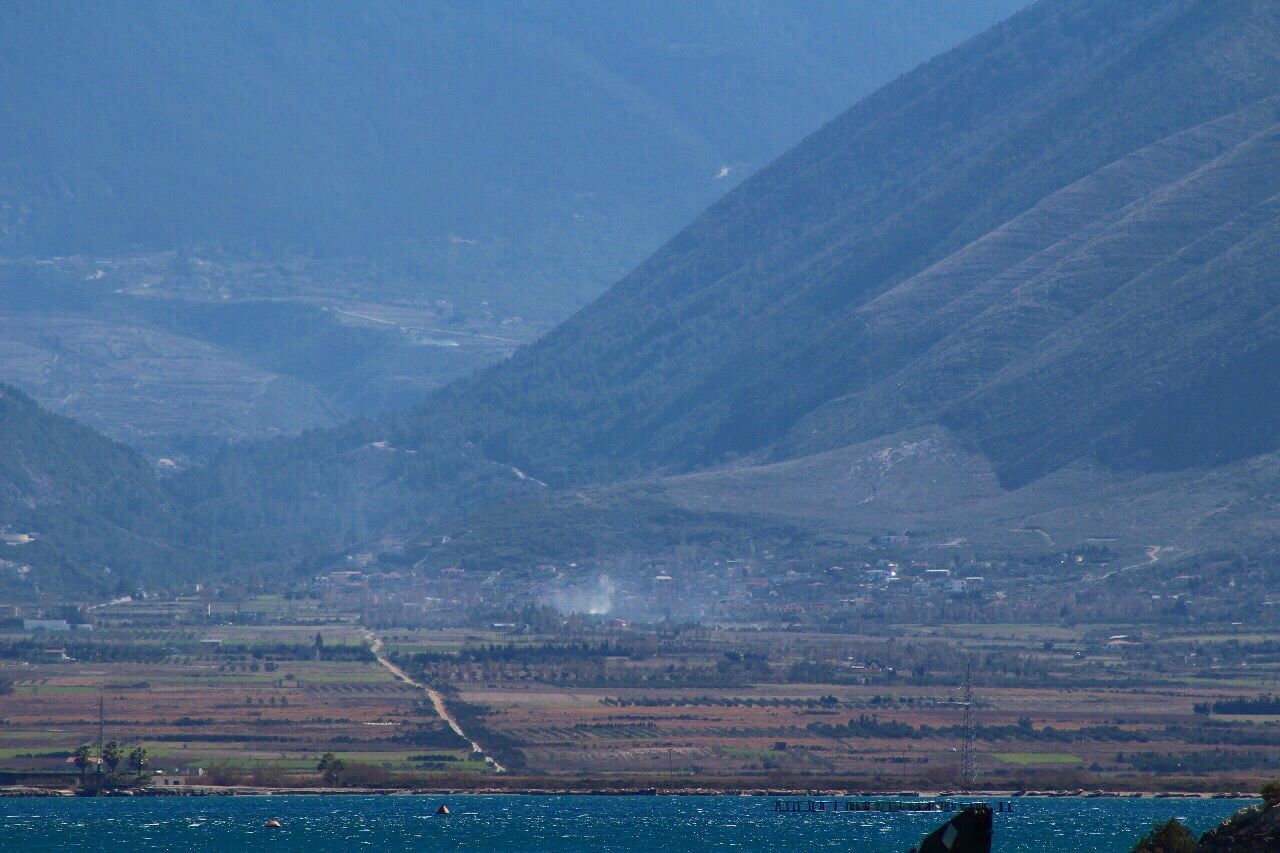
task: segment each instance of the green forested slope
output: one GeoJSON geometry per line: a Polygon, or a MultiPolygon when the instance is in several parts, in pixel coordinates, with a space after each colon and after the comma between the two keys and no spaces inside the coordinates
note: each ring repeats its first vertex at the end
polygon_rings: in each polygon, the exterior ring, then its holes
{"type": "Polygon", "coordinates": [[[170,581],[183,577],[195,577],[215,566],[202,541],[188,535],[146,462],[139,455],[70,420],[46,412],[19,391],[0,384],[0,532],[31,535],[32,542],[0,546],[0,588],[21,595],[72,593],[86,597],[132,589],[138,581],[170,581]]]}

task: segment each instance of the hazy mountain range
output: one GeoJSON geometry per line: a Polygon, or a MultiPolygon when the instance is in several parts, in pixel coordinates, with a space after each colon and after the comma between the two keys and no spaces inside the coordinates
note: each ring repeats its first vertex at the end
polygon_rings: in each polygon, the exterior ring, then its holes
{"type": "Polygon", "coordinates": [[[414,410],[290,439],[241,446],[163,484],[168,506],[228,563],[288,559],[360,545],[396,549],[444,529],[458,534],[452,558],[467,561],[468,533],[483,553],[517,553],[560,529],[624,541],[630,524],[651,542],[676,519],[698,518],[741,532],[772,524],[818,533],[899,535],[921,547],[1053,548],[1056,543],[1102,542],[1149,557],[1223,545],[1264,547],[1276,538],[1275,495],[1280,483],[1280,421],[1276,417],[1280,238],[1280,6],[1266,0],[1044,0],[863,99],[724,197],[592,304],[511,358],[439,390],[414,410]]]}
{"type": "Polygon", "coordinates": [[[424,253],[423,284],[452,275],[501,277],[520,310],[572,310],[640,258],[743,174],[755,170],[858,97],[1025,4],[1014,0],[837,2],[534,3],[517,0],[265,4],[230,1],[198,4],[151,2],[12,5],[2,12],[0,170],[4,188],[0,241],[5,254],[104,255],[198,247],[271,254],[293,251],[330,256],[391,257],[416,247],[424,253]],[[483,254],[516,256],[505,271],[446,255],[474,243],[483,254]]]}
{"type": "Polygon", "coordinates": [[[199,457],[210,442],[300,431],[411,404],[454,378],[508,355],[596,296],[720,195],[859,97],[1024,5],[1025,0],[897,0],[886,2],[533,3],[518,1],[227,3],[118,2],[8,5],[0,16],[0,323],[23,330],[0,346],[0,374],[49,406],[161,457],[199,457]],[[348,353],[339,371],[311,363],[316,351],[348,353]],[[155,400],[189,399],[191,406],[158,412],[155,400]]]}

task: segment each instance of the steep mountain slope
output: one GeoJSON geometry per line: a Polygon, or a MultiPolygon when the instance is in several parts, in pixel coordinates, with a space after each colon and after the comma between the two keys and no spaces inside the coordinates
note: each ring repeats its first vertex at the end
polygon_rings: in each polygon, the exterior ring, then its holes
{"type": "MultiPolygon", "coordinates": [[[[874,95],[735,192],[595,304],[482,382],[458,386],[450,396],[472,412],[479,438],[494,455],[549,477],[573,470],[585,444],[617,470],[706,463],[787,440],[807,449],[883,431],[882,399],[908,393],[909,423],[944,418],[983,442],[1010,483],[1084,452],[1099,430],[1076,429],[1066,453],[1051,459],[1028,444],[1027,433],[1057,423],[1081,402],[1033,376],[1026,387],[1043,389],[1043,399],[1016,403],[1028,423],[1010,424],[1024,440],[1007,447],[966,409],[951,412],[948,405],[969,394],[983,413],[1018,387],[1002,368],[1030,369],[1033,352],[1078,366],[1081,355],[1048,348],[1055,330],[1075,348],[1111,347],[1138,321],[1187,358],[1205,358],[1172,310],[1153,318],[1134,305],[1123,319],[1105,302],[1145,285],[1169,304],[1160,279],[1139,280],[1146,268],[1185,248],[1163,279],[1176,292],[1222,275],[1214,241],[1235,245],[1241,266],[1226,282],[1244,298],[1268,282],[1265,231],[1275,222],[1266,202],[1275,190],[1275,122],[1277,9],[1265,3],[1059,3],[1049,1],[874,95]],[[1000,288],[983,286],[982,269],[948,277],[943,287],[913,281],[1004,225],[1015,232],[1038,204],[1071,206],[1080,200],[1051,198],[1123,159],[1215,120],[1230,127],[1149,180],[1150,205],[1096,191],[1076,231],[1030,223],[1031,241],[1045,241],[1045,251],[1029,261],[1048,266],[1069,248],[1058,241],[1093,239],[1047,270],[1036,294],[1029,270],[1014,270],[1000,288]],[[859,394],[881,395],[840,409],[836,429],[809,427],[800,418],[859,394]],[[937,321],[910,305],[891,313],[915,289],[936,305],[937,321]],[[879,324],[900,326],[896,339],[877,334],[879,324]]],[[[1134,347],[1120,357],[1129,373],[1109,372],[1108,379],[1139,392],[1160,362],[1134,347]]],[[[997,246],[985,261],[995,275],[1020,260],[1015,250],[997,246]]],[[[1162,166],[1157,153],[1131,166],[1139,172],[1162,166]]],[[[1197,320],[1232,329],[1229,315],[1197,320]]],[[[1101,418],[1105,397],[1085,406],[1101,418]]]]}
{"type": "Polygon", "coordinates": [[[190,542],[147,463],[135,453],[67,419],[47,413],[19,391],[0,384],[0,532],[8,537],[0,546],[0,588],[20,596],[65,592],[87,597],[133,587],[139,580],[176,579],[181,573],[206,571],[213,561],[183,547],[190,542]]]}
{"type": "MultiPolygon", "coordinates": [[[[266,492],[266,503],[288,500],[347,532],[333,496],[357,481],[374,530],[386,533],[472,504],[429,461],[439,453],[466,459],[473,470],[511,469],[506,495],[557,486],[718,465],[736,459],[780,461],[919,428],[940,427],[990,466],[996,489],[1017,491],[1077,464],[1141,473],[1231,463],[1280,448],[1280,422],[1269,416],[1274,398],[1280,171],[1280,5],[1262,0],[1046,0],[868,97],[723,199],[599,300],[511,360],[439,393],[415,413],[360,428],[415,456],[376,478],[362,477],[357,440],[313,442],[324,477],[302,471],[288,490],[266,492]]],[[[230,461],[182,484],[200,504],[223,512],[237,495],[264,491],[230,461]]]]}
{"type": "MultiPolygon", "coordinates": [[[[793,430],[797,446],[825,446],[936,418],[975,437],[994,458],[1005,483],[1022,484],[1107,443],[1115,429],[1127,449],[1107,451],[1109,460],[1163,468],[1195,463],[1189,455],[1150,444],[1177,440],[1172,433],[1132,423],[1136,411],[1155,419],[1162,395],[1179,386],[1189,394],[1216,357],[1258,362],[1274,318],[1277,226],[1278,101],[1267,101],[1161,141],[1052,195],[1025,214],[859,309],[868,342],[865,358],[893,381],[874,380],[814,411],[793,430]]],[[[1246,454],[1224,448],[1241,426],[1266,424],[1265,413],[1230,408],[1216,404],[1221,428],[1205,434],[1204,460],[1226,461],[1246,454]]],[[[1270,450],[1268,438],[1248,452],[1270,450]]]]}

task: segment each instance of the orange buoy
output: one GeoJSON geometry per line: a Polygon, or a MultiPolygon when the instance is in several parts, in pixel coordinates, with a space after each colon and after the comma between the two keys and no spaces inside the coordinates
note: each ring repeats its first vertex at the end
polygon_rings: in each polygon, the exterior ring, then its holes
{"type": "Polygon", "coordinates": [[[282,828],[282,822],[277,818],[273,818],[268,820],[263,824],[264,828],[282,828]]]}

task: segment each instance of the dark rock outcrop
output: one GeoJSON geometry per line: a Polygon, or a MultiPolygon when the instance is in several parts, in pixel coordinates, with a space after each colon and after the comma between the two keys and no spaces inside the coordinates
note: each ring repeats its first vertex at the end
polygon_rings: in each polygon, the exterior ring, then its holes
{"type": "Polygon", "coordinates": [[[1132,853],[1194,853],[1196,846],[1196,837],[1191,831],[1176,819],[1170,819],[1165,823],[1153,828],[1135,847],[1132,853]]]}
{"type": "Polygon", "coordinates": [[[993,831],[993,813],[991,808],[984,806],[972,806],[964,809],[926,837],[918,848],[913,848],[913,853],[990,853],[992,845],[993,831]]]}
{"type": "Polygon", "coordinates": [[[1198,853],[1280,853],[1280,804],[1254,806],[1242,810],[1203,836],[1195,849],[1198,853]]]}

